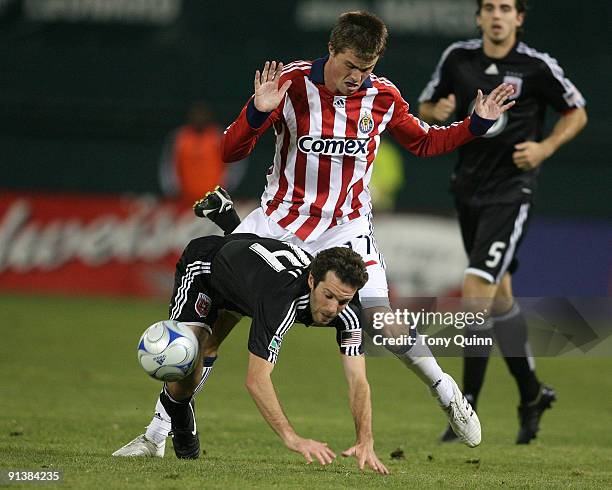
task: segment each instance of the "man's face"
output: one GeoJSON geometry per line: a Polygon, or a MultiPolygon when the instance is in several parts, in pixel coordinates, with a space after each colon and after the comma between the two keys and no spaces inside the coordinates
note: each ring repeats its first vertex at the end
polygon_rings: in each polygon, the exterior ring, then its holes
{"type": "Polygon", "coordinates": [[[342,282],[333,271],[328,271],[323,279],[314,288],[314,278],[309,274],[308,281],[311,290],[310,299],[310,305],[313,322],[318,325],[328,325],[346,306],[350,302],[357,291],[357,289],[342,282]]]}
{"type": "Polygon", "coordinates": [[[483,0],[482,7],[477,17],[477,24],[482,30],[484,35],[487,39],[495,44],[501,44],[505,42],[509,39],[514,39],[518,28],[522,25],[524,18],[524,13],[519,13],[516,9],[515,0],[483,0]]]}
{"type": "Polygon", "coordinates": [[[329,59],[325,67],[325,84],[328,89],[335,93],[339,93],[343,95],[350,95],[356,92],[364,81],[372,72],[379,57],[366,61],[356,56],[352,49],[346,49],[336,54],[329,46],[329,59]]]}

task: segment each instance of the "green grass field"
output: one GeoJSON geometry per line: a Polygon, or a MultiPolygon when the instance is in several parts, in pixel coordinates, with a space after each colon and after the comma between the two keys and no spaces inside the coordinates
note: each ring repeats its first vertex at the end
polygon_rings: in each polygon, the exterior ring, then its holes
{"type": "MultiPolygon", "coordinates": [[[[204,455],[197,461],[177,461],[169,441],[164,460],[111,458],[110,453],[143,431],[150,418],[160,384],[148,378],[137,364],[135,350],[138,337],[147,325],[167,316],[164,302],[46,297],[0,296],[1,341],[0,346],[0,468],[63,470],[62,488],[307,488],[353,487],[452,488],[530,487],[537,488],[612,488],[612,359],[539,359],[539,375],[558,390],[559,402],[545,416],[539,438],[529,446],[515,447],[517,392],[500,358],[492,359],[479,411],[483,429],[483,443],[476,449],[436,443],[446,420],[419,380],[394,359],[378,358],[368,360],[368,373],[372,389],[376,450],[392,474],[383,478],[369,470],[361,473],[353,460],[338,459],[326,468],[306,464],[300,455],[287,451],[259,414],[243,386],[247,356],[246,343],[248,326],[240,324],[224,344],[214,372],[198,399],[198,423],[204,455]],[[402,448],[406,459],[391,461],[390,452],[402,448]]],[[[295,326],[286,337],[274,377],[285,411],[300,435],[326,441],[338,454],[353,443],[354,432],[337,348],[332,331],[295,326]]],[[[444,368],[457,377],[460,366],[458,359],[441,359],[444,368]]]]}

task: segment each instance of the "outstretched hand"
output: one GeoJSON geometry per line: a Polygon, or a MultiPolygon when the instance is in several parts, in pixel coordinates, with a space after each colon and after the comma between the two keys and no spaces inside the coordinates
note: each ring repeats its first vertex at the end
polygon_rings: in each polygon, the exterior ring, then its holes
{"type": "Polygon", "coordinates": [[[515,104],[515,101],[511,101],[505,104],[504,101],[514,93],[513,85],[502,83],[493,90],[489,95],[485,97],[480,89],[478,88],[474,112],[482,118],[492,120],[497,120],[501,115],[515,104]]]}
{"type": "Polygon", "coordinates": [[[255,96],[254,100],[255,108],[261,112],[270,112],[277,108],[280,103],[283,99],[292,82],[288,80],[279,88],[279,83],[283,66],[282,62],[271,61],[273,62],[266,61],[262,71],[256,70],[254,81],[255,96]]]}
{"type": "Polygon", "coordinates": [[[376,472],[382,475],[388,475],[389,471],[385,466],[378,458],[374,451],[373,444],[357,444],[342,452],[342,457],[355,457],[357,460],[359,469],[363,470],[366,464],[376,472]]]}

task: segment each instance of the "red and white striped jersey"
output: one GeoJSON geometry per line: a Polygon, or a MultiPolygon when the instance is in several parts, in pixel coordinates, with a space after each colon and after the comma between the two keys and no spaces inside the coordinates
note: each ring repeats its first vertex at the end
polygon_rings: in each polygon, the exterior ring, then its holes
{"type": "Polygon", "coordinates": [[[327,57],[312,61],[296,61],[284,67],[278,86],[291,78],[292,84],[280,106],[269,114],[256,111],[252,97],[238,117],[225,131],[222,147],[224,161],[231,162],[245,158],[253,149],[258,139],[272,125],[276,136],[275,161],[269,170],[261,204],[266,214],[281,226],[307,242],[313,241],[331,227],[369,213],[372,206],[368,187],[382,132],[387,129],[397,141],[417,156],[431,156],[446,153],[482,134],[489,128],[479,128],[485,120],[467,117],[464,121],[442,127],[430,126],[409,113],[408,105],[395,85],[385,78],[371,74],[356,93],[348,96],[334,94],[325,87],[323,73],[327,57]]]}

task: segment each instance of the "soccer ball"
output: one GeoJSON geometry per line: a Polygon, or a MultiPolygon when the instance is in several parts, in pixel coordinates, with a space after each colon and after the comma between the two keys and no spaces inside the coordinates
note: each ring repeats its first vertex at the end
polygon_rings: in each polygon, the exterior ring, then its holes
{"type": "Polygon", "coordinates": [[[199,345],[198,340],[192,330],[183,323],[172,320],[165,320],[156,323],[147,328],[140,339],[137,353],[140,364],[150,377],[163,381],[177,381],[187,376],[194,370],[199,358],[199,345]]]}

